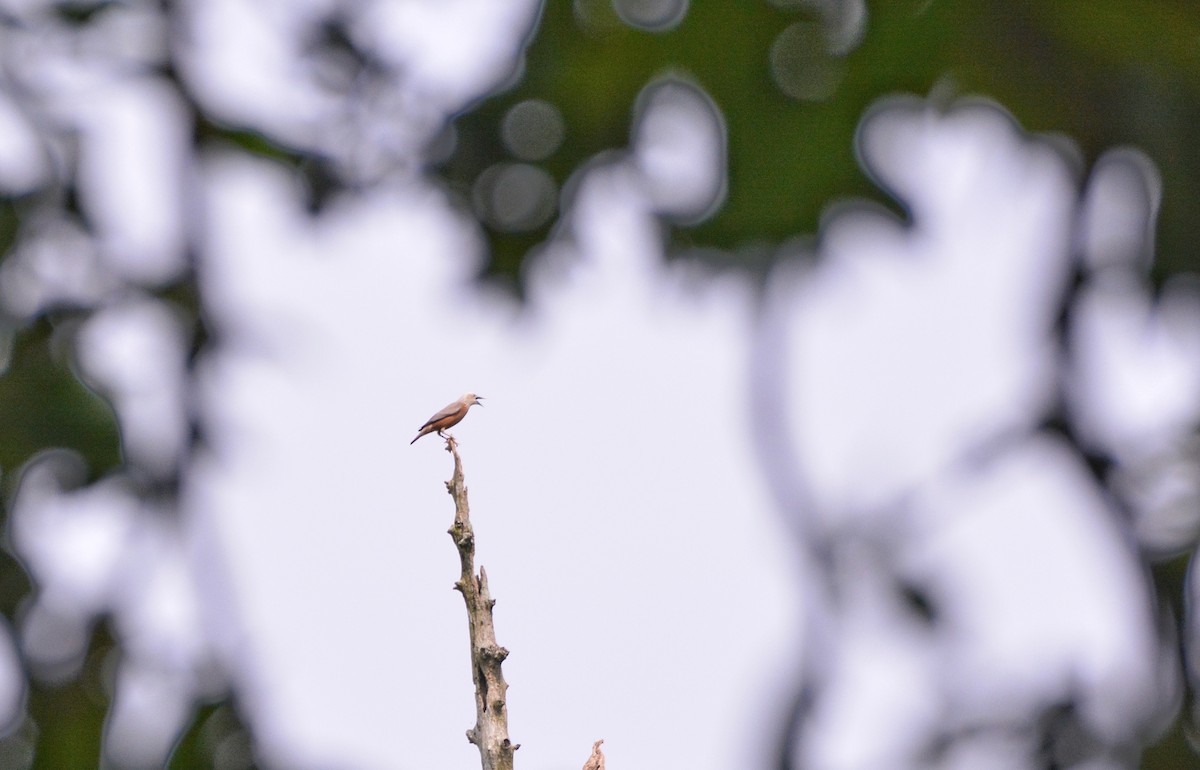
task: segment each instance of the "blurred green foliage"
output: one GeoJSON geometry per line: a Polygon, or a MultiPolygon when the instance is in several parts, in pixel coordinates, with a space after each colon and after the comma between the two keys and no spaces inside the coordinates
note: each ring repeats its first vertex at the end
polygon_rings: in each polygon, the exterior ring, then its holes
{"type": "Polygon", "coordinates": [[[62,331],[73,322],[68,316],[56,323],[44,318],[13,336],[7,370],[0,378],[0,427],[0,466],[5,472],[5,491],[11,494],[16,478],[10,474],[38,451],[53,448],[70,448],[81,454],[94,478],[116,467],[120,461],[119,437],[113,411],[103,399],[84,385],[74,370],[70,334],[62,331]]]}
{"type": "MultiPolygon", "coordinates": [[[[889,93],[913,93],[947,99],[972,94],[996,99],[1030,131],[1059,133],[1074,141],[1089,164],[1106,150],[1123,145],[1139,146],[1159,165],[1165,188],[1160,220],[1158,275],[1200,267],[1191,245],[1200,240],[1200,144],[1195,139],[1200,120],[1200,5],[1182,0],[1075,0],[1047,3],[1036,0],[896,0],[869,3],[865,33],[859,46],[834,62],[842,77],[827,99],[797,102],[784,95],[770,76],[770,46],[789,25],[817,20],[800,2],[693,3],[679,27],[667,32],[648,32],[623,25],[604,0],[547,3],[520,82],[457,119],[458,148],[440,171],[466,201],[480,171],[508,159],[499,128],[509,107],[528,98],[544,99],[560,108],[568,130],[560,150],[541,165],[562,185],[588,158],[627,146],[636,95],[655,78],[671,72],[690,78],[713,98],[727,123],[730,183],[726,203],[714,216],[694,227],[671,229],[673,242],[734,252],[751,244],[777,244],[799,235],[817,233],[821,212],[831,201],[849,196],[886,200],[855,163],[854,138],[857,124],[867,106],[889,93]]],[[[492,249],[489,273],[517,286],[523,259],[552,229],[552,222],[532,233],[488,232],[492,249]]]]}
{"type": "Polygon", "coordinates": [[[106,622],[96,624],[82,670],[71,681],[59,684],[42,684],[31,689],[27,710],[32,724],[36,750],[33,767],[37,770],[48,770],[60,768],[80,768],[96,766],[100,755],[102,726],[110,700],[104,677],[112,675],[111,667],[105,665],[116,653],[113,637],[106,622]]]}
{"type": "Polygon", "coordinates": [[[239,714],[232,703],[205,704],[199,709],[191,727],[180,741],[169,763],[169,770],[187,770],[191,768],[222,767],[231,770],[253,770],[256,766],[252,754],[252,748],[248,732],[239,714]]]}
{"type": "MultiPolygon", "coordinates": [[[[1200,267],[1193,245],[1200,241],[1200,4],[1190,0],[885,0],[869,2],[865,33],[857,46],[828,60],[836,84],[826,98],[800,102],[785,95],[771,78],[770,48],[790,25],[820,21],[802,2],[694,0],[678,28],[651,33],[624,25],[606,0],[548,0],[530,44],[523,76],[505,92],[484,100],[457,118],[455,151],[431,170],[468,204],[481,171],[512,159],[501,139],[500,125],[511,106],[529,98],[545,99],[560,110],[567,129],[561,147],[538,164],[562,187],[592,157],[627,146],[636,98],[649,83],[669,73],[690,79],[712,97],[728,129],[728,199],[714,215],[693,227],[671,226],[668,236],[678,247],[718,248],[749,270],[763,270],[762,249],[818,230],[822,210],[836,199],[861,195],[898,207],[856,166],[854,136],[866,107],[892,93],[931,94],[938,100],[973,94],[995,99],[1031,131],[1060,133],[1075,143],[1088,164],[1109,148],[1130,144],[1145,150],[1161,171],[1164,191],[1159,223],[1158,276],[1200,267]]],[[[11,334],[0,384],[0,463],[6,492],[11,493],[16,470],[44,448],[69,447],[83,455],[94,478],[120,465],[119,434],[110,408],[80,382],[72,367],[68,332],[74,316],[66,312],[50,314],[11,334]]],[[[29,696],[30,732],[38,747],[36,768],[96,767],[107,695],[100,679],[114,643],[101,623],[79,681],[66,685],[35,684],[29,696]]],[[[201,706],[169,767],[210,767],[221,750],[246,765],[245,732],[230,703],[201,706]]],[[[489,276],[520,292],[522,264],[556,225],[553,219],[527,232],[489,231],[489,276]]],[[[216,137],[265,156],[308,162],[253,132],[226,129],[201,113],[195,117],[197,142],[216,137]]],[[[0,608],[13,621],[30,586],[17,560],[0,560],[0,608]]],[[[1144,768],[1196,767],[1179,727],[1145,756],[1144,768]]],[[[19,206],[0,199],[0,255],[11,249],[20,226],[19,206]]],[[[199,319],[200,303],[192,285],[164,291],[199,319]]],[[[1164,595],[1178,596],[1179,564],[1159,575],[1164,595]]]]}

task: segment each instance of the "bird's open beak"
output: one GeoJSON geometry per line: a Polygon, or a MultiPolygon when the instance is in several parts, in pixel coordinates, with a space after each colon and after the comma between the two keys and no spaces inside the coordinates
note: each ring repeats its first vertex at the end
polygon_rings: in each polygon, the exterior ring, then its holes
{"type": "Polygon", "coordinates": [[[483,406],[482,402],[483,398],[484,397],[476,396],[476,404],[482,406],[483,406]]]}

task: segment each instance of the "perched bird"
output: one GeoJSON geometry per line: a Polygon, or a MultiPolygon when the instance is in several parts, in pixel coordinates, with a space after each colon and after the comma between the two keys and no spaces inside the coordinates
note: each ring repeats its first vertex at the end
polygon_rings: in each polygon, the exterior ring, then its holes
{"type": "Polygon", "coordinates": [[[423,436],[436,431],[440,437],[445,438],[444,430],[457,424],[464,418],[468,411],[470,406],[477,404],[482,406],[481,397],[471,393],[467,393],[454,402],[448,405],[431,417],[420,429],[416,437],[411,441],[410,445],[423,436]]]}

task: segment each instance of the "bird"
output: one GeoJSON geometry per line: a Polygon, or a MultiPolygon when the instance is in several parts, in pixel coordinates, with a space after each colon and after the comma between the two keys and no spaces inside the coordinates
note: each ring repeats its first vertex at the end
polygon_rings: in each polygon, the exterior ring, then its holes
{"type": "Polygon", "coordinates": [[[482,405],[481,401],[482,397],[468,392],[454,402],[448,405],[435,414],[421,426],[416,437],[411,441],[410,445],[423,436],[436,431],[440,437],[445,438],[444,430],[457,424],[463,419],[472,405],[482,405]]]}

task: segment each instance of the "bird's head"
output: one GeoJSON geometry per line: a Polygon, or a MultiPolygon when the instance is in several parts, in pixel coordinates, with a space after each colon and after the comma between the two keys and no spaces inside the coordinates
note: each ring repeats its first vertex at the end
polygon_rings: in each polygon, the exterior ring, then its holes
{"type": "Polygon", "coordinates": [[[482,406],[481,400],[483,397],[472,393],[468,393],[463,396],[461,400],[466,406],[477,405],[482,406]]]}

